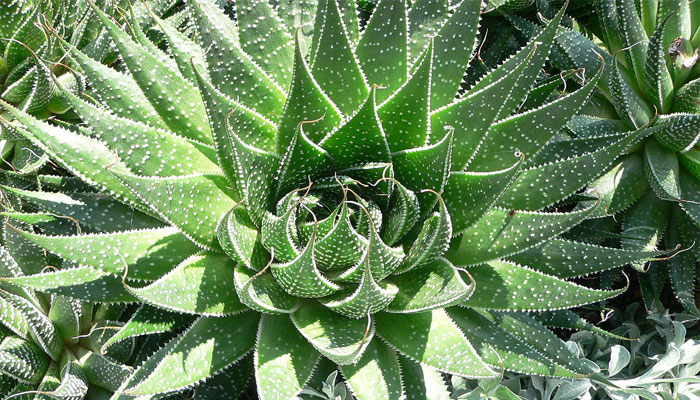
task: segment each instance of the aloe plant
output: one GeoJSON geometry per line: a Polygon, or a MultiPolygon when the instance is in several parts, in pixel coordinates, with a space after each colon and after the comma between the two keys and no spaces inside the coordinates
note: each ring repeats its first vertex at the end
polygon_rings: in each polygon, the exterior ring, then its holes
{"type": "MultiPolygon", "coordinates": [[[[658,301],[665,282],[669,280],[676,296],[686,309],[698,315],[694,290],[700,252],[696,242],[700,239],[700,123],[700,65],[697,61],[700,44],[700,7],[697,2],[682,0],[670,1],[597,0],[588,2],[588,10],[577,18],[581,32],[561,27],[557,35],[557,44],[551,60],[564,71],[573,68],[598,68],[604,63],[604,71],[589,105],[567,125],[565,134],[551,143],[543,155],[571,156],[605,146],[630,132],[649,126],[656,131],[614,163],[608,171],[590,185],[583,196],[602,197],[605,203],[596,216],[602,218],[607,216],[625,249],[653,249],[657,246],[690,250],[664,262],[636,264],[647,303],[658,301]]],[[[530,36],[543,29],[521,18],[512,17],[513,24],[530,36]]]]}
{"type": "MultiPolygon", "coordinates": [[[[354,3],[331,0],[269,3],[256,1],[235,1],[235,22],[211,0],[187,0],[187,15],[195,27],[191,38],[156,17],[168,45],[165,52],[136,32],[123,29],[95,5],[94,11],[118,49],[125,71],[103,67],[69,43],[61,42],[93,88],[87,97],[56,84],[84,124],[61,126],[37,119],[4,101],[3,107],[23,125],[16,130],[94,191],[4,188],[8,197],[35,206],[38,214],[67,216],[84,230],[79,234],[57,234],[14,228],[23,238],[78,266],[70,271],[91,297],[96,290],[108,304],[130,296],[144,304],[104,348],[131,338],[169,332],[180,333],[140,365],[114,398],[141,398],[192,389],[202,398],[237,397],[252,376],[261,399],[288,399],[300,393],[313,371],[339,368],[352,394],[359,399],[448,398],[441,372],[470,377],[494,377],[501,368],[533,374],[576,377],[595,371],[567,354],[563,342],[525,311],[559,310],[611,298],[625,289],[597,290],[578,285],[569,279],[658,256],[656,251],[630,251],[563,240],[559,236],[598,211],[596,203],[577,209],[552,207],[596,178],[620,153],[653,131],[643,129],[622,136],[605,148],[577,157],[542,163],[529,160],[587,101],[603,70],[585,70],[586,84],[569,94],[545,103],[554,86],[535,79],[549,54],[563,10],[534,39],[457,98],[457,92],[475,47],[481,2],[466,0],[450,8],[448,1],[380,1],[360,33],[354,3]],[[101,280],[123,284],[89,285],[101,280]],[[531,108],[519,108],[527,96],[531,108]]],[[[587,328],[585,321],[565,311],[553,311],[554,326],[587,328]]],[[[30,276],[17,284],[35,287],[61,281],[49,274],[30,276]]],[[[27,212],[14,212],[8,217],[26,222],[27,212]]]]}

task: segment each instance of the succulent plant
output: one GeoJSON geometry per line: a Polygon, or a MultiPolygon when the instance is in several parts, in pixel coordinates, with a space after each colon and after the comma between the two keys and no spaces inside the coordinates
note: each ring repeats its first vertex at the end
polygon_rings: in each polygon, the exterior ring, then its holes
{"type": "MultiPolygon", "coordinates": [[[[124,309],[121,304],[105,304],[98,306],[74,298],[69,287],[56,287],[61,284],[56,280],[54,287],[41,287],[43,293],[16,285],[30,274],[38,272],[41,277],[41,266],[50,270],[42,250],[21,239],[19,235],[8,233],[5,237],[9,247],[0,247],[0,390],[2,398],[29,399],[40,398],[63,399],[81,399],[89,393],[92,398],[107,398],[129,378],[134,368],[125,365],[135,351],[135,339],[125,340],[103,352],[101,346],[123,326],[124,322],[117,321],[124,309]]],[[[67,268],[61,275],[66,283],[71,277],[67,268]]]]}
{"type": "MultiPolygon", "coordinates": [[[[481,2],[465,0],[451,8],[449,1],[380,1],[361,33],[352,1],[281,1],[274,7],[259,1],[235,1],[233,21],[212,0],[187,0],[188,17],[196,28],[191,38],[156,18],[169,46],[165,52],[137,33],[124,30],[95,5],[94,10],[119,51],[125,71],[104,67],[67,42],[61,43],[93,89],[88,97],[57,85],[84,124],[58,125],[37,119],[5,102],[1,105],[23,125],[18,131],[65,169],[88,184],[94,191],[5,188],[6,195],[81,224],[80,234],[55,234],[16,228],[21,237],[78,266],[70,270],[76,297],[100,295],[102,302],[136,301],[143,304],[106,348],[124,339],[169,331],[179,334],[142,363],[114,398],[144,398],[193,388],[198,398],[237,397],[253,375],[261,399],[290,399],[300,392],[314,370],[339,368],[352,394],[358,399],[448,397],[441,373],[473,377],[495,376],[500,368],[535,374],[575,377],[595,372],[569,355],[561,341],[526,311],[559,310],[611,298],[625,289],[597,290],[578,285],[569,279],[660,255],[654,251],[629,251],[562,240],[559,236],[597,211],[597,202],[573,211],[573,205],[554,206],[596,178],[618,155],[652,131],[642,129],[622,136],[605,148],[578,157],[542,162],[532,156],[563,127],[588,99],[603,69],[585,70],[586,82],[580,89],[545,103],[558,82],[534,82],[551,49],[563,9],[532,41],[486,75],[461,96],[456,96],[476,42],[481,2]]],[[[570,312],[553,311],[546,325],[585,328],[590,326],[570,312]]],[[[26,278],[23,284],[39,286],[61,281],[48,274],[26,278]]],[[[9,217],[22,221],[30,217],[20,212],[9,217]]]]}
{"type": "MultiPolygon", "coordinates": [[[[604,147],[618,136],[649,126],[655,132],[613,164],[609,170],[589,186],[584,195],[603,198],[605,203],[597,217],[608,217],[625,249],[652,249],[657,247],[691,249],[664,262],[634,264],[642,272],[639,276],[648,303],[658,300],[665,281],[669,280],[677,298],[689,310],[699,316],[694,296],[700,253],[700,169],[700,65],[697,61],[700,44],[700,4],[685,0],[671,1],[598,0],[590,3],[589,12],[577,19],[585,34],[561,27],[552,59],[563,71],[572,68],[599,68],[602,59],[606,65],[590,104],[567,125],[567,133],[550,145],[550,152],[562,156],[572,156],[595,147],[604,147]]],[[[542,29],[522,19],[516,19],[515,24],[531,35],[542,29]]]]}

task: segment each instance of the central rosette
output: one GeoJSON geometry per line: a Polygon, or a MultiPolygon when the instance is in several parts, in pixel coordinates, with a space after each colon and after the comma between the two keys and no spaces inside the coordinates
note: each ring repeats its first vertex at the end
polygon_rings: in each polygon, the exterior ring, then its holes
{"type": "MultiPolygon", "coordinates": [[[[351,318],[362,318],[370,314],[387,309],[391,311],[393,302],[401,306],[411,299],[400,299],[401,280],[410,279],[410,272],[436,262],[446,250],[451,234],[451,226],[448,213],[438,194],[429,190],[424,193],[428,209],[440,203],[436,213],[422,213],[418,196],[390,176],[391,166],[375,164],[353,169],[340,174],[311,181],[306,186],[289,191],[274,204],[271,211],[264,212],[257,232],[242,206],[231,210],[219,230],[223,247],[239,261],[235,277],[236,288],[240,298],[246,305],[264,312],[291,312],[305,301],[316,301],[331,310],[351,318]],[[251,257],[238,257],[239,252],[251,257]]],[[[469,292],[464,284],[464,294],[469,292]]],[[[416,293],[406,293],[410,298],[416,293]]]]}

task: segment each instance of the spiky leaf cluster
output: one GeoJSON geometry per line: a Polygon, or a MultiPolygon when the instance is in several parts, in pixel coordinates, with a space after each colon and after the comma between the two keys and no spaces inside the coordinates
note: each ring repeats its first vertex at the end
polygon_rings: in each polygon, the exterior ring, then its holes
{"type": "MultiPolygon", "coordinates": [[[[662,247],[684,251],[666,262],[636,263],[647,303],[657,302],[665,282],[669,281],[677,298],[688,311],[698,314],[694,292],[700,254],[697,243],[700,238],[700,83],[700,63],[698,59],[700,44],[700,5],[692,1],[589,0],[588,12],[582,15],[574,14],[586,33],[600,41],[590,40],[579,32],[561,27],[557,40],[555,64],[561,68],[599,68],[602,61],[605,66],[590,104],[567,125],[565,134],[555,143],[551,143],[549,153],[566,155],[603,147],[623,136],[640,129],[654,132],[613,163],[605,173],[588,187],[585,196],[602,197],[604,205],[597,214],[599,221],[590,223],[590,227],[611,216],[608,226],[622,235],[617,237],[625,249],[636,250],[662,247]]],[[[531,33],[541,28],[514,16],[512,20],[518,28],[531,33]]]]}
{"type": "MultiPolygon", "coordinates": [[[[71,73],[72,65],[60,41],[65,41],[80,49],[93,60],[108,64],[116,62],[117,56],[111,45],[109,37],[95,16],[86,0],[11,0],[0,3],[0,98],[39,118],[59,118],[66,121],[75,121],[75,114],[70,111],[70,105],[57,85],[75,93],[85,90],[85,82],[82,75],[71,73]],[[64,39],[58,39],[53,33],[64,39]]],[[[43,151],[15,132],[12,125],[6,124],[0,135],[0,154],[4,160],[0,168],[13,171],[21,175],[33,173],[47,164],[49,158],[43,151]]],[[[121,21],[128,19],[131,26],[148,32],[153,23],[151,13],[167,16],[172,21],[182,20],[175,0],[155,0],[138,3],[130,13],[123,8],[128,6],[128,2],[112,0],[102,0],[97,2],[103,10],[118,17],[121,21]]],[[[0,117],[11,120],[13,116],[3,111],[0,117]]],[[[158,39],[157,33],[151,29],[151,37],[158,39]]]]}
{"type": "MultiPolygon", "coordinates": [[[[329,0],[297,2],[236,1],[234,22],[212,0],[188,0],[186,13],[196,29],[190,37],[155,17],[168,45],[165,51],[132,30],[124,29],[97,6],[92,8],[117,49],[125,70],[95,68],[95,61],[73,45],[65,44],[77,70],[83,71],[93,91],[89,97],[56,85],[84,124],[63,126],[40,120],[5,102],[2,106],[23,125],[17,130],[58,164],[95,190],[6,188],[9,197],[30,203],[41,213],[64,216],[83,227],[79,235],[18,229],[21,237],[78,266],[68,282],[47,276],[27,278],[74,288],[94,302],[137,301],[144,304],[106,346],[134,337],[185,330],[142,363],[114,398],[142,398],[191,388],[202,398],[236,397],[253,375],[260,399],[289,399],[299,392],[315,370],[339,368],[354,396],[360,399],[448,398],[440,372],[473,377],[493,377],[501,367],[534,374],[576,377],[595,372],[570,355],[553,333],[527,312],[551,310],[550,326],[591,328],[576,316],[559,310],[610,298],[625,289],[602,291],[575,284],[569,279],[659,255],[652,251],[628,251],[563,240],[559,236],[598,211],[598,203],[558,211],[552,206],[580,190],[613,162],[618,154],[652,132],[640,130],[618,136],[606,147],[572,157],[537,157],[541,149],[587,101],[604,69],[585,70],[586,83],[579,89],[547,103],[554,86],[533,85],[553,45],[563,9],[531,41],[460,96],[456,96],[475,47],[481,2],[465,0],[451,7],[449,1],[380,1],[362,31],[353,2],[329,0]]],[[[25,212],[8,215],[15,220],[30,218],[25,212]]]]}

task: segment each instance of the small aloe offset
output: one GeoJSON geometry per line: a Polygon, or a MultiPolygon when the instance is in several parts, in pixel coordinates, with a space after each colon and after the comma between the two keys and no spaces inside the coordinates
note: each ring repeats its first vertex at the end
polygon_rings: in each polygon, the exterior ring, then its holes
{"type": "Polygon", "coordinates": [[[4,187],[7,197],[32,205],[37,213],[8,212],[10,229],[28,241],[77,266],[14,282],[24,288],[66,290],[89,302],[141,302],[139,310],[103,347],[108,349],[130,339],[170,333],[175,336],[144,361],[114,395],[115,399],[146,398],[193,389],[197,398],[236,398],[253,378],[260,399],[289,399],[299,394],[309,380],[338,368],[351,394],[359,399],[449,398],[442,373],[481,378],[496,376],[501,368],[533,374],[578,377],[596,372],[569,355],[561,341],[528,311],[551,311],[559,327],[593,328],[564,309],[608,299],[625,290],[596,290],[573,283],[572,278],[655,257],[661,252],[608,248],[560,239],[560,235],[599,211],[597,201],[575,209],[554,207],[597,177],[618,155],[651,132],[639,130],[612,138],[606,147],[571,158],[539,159],[533,156],[584,106],[602,73],[602,67],[585,71],[586,83],[568,95],[520,109],[551,50],[563,9],[532,41],[456,97],[476,44],[481,1],[465,0],[451,7],[449,1],[380,1],[361,31],[353,2],[330,0],[291,2],[237,1],[231,5],[235,22],[211,0],[187,0],[186,13],[194,28],[192,36],[155,17],[167,45],[165,51],[134,30],[124,29],[96,5],[92,7],[119,53],[124,70],[92,67],[95,62],[72,44],[60,42],[94,90],[88,95],[56,85],[84,124],[62,126],[35,118],[6,102],[1,105],[23,125],[17,131],[93,190],[4,187]],[[82,232],[35,229],[21,228],[31,215],[59,215],[79,224],[82,232]]]}

